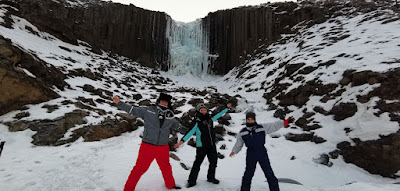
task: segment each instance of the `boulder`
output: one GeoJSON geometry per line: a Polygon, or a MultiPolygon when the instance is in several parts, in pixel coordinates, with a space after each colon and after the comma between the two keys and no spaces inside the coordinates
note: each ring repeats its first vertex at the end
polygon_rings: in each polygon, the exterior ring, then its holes
{"type": "Polygon", "coordinates": [[[322,154],[317,158],[313,158],[313,161],[316,163],[328,166],[329,167],[330,167],[334,164],[333,163],[329,161],[329,157],[328,154],[324,154],[326,153],[322,154]]]}
{"type": "Polygon", "coordinates": [[[381,136],[381,139],[377,140],[365,141],[361,141],[357,139],[354,140],[355,143],[353,147],[349,142],[342,142],[337,145],[337,147],[340,151],[341,155],[343,155],[344,161],[348,163],[352,163],[360,167],[373,174],[378,174],[385,177],[389,177],[394,178],[398,177],[397,173],[400,169],[400,153],[398,152],[400,149],[400,132],[399,132],[386,136],[381,136]]]}
{"type": "Polygon", "coordinates": [[[353,116],[357,111],[357,105],[354,103],[340,103],[339,105],[335,105],[330,112],[330,113],[334,115],[334,119],[337,121],[340,121],[353,116]]]}

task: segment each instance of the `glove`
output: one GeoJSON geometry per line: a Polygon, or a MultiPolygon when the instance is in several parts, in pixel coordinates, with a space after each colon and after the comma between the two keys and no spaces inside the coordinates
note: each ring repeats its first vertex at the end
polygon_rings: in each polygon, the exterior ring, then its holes
{"type": "Polygon", "coordinates": [[[284,125],[285,127],[294,120],[293,119],[292,117],[288,117],[285,121],[284,119],[284,125]]]}

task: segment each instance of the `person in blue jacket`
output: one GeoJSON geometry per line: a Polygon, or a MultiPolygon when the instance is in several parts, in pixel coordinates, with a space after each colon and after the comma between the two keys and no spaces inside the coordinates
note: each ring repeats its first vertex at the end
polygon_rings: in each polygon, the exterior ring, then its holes
{"type": "Polygon", "coordinates": [[[269,186],[269,191],[279,191],[278,179],[276,177],[271,167],[268,155],[267,150],[264,145],[267,134],[272,133],[279,130],[283,126],[287,126],[291,120],[291,117],[290,117],[283,121],[278,121],[273,123],[259,124],[255,122],[256,114],[253,112],[248,112],[246,115],[246,126],[241,130],[237,136],[237,141],[234,146],[230,155],[231,158],[240,151],[245,144],[247,148],[246,165],[245,172],[242,179],[241,191],[250,191],[252,178],[255,172],[257,162],[259,163],[267,179],[269,186]]]}
{"type": "Polygon", "coordinates": [[[189,176],[187,187],[192,187],[196,185],[196,183],[201,164],[206,156],[207,156],[210,163],[207,176],[207,181],[215,184],[219,184],[219,180],[215,179],[215,172],[217,165],[217,159],[218,161],[216,145],[215,130],[212,123],[222,116],[231,108],[232,104],[228,103],[226,108],[211,118],[208,109],[205,104],[199,103],[196,108],[196,123],[192,129],[184,136],[180,142],[175,145],[175,148],[177,148],[190,138],[196,132],[196,157],[189,176]]]}

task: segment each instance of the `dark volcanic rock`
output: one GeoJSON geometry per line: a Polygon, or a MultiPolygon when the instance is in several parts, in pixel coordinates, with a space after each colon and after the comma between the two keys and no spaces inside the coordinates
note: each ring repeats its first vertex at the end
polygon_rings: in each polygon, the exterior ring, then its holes
{"type": "Polygon", "coordinates": [[[340,104],[333,107],[331,111],[331,112],[334,116],[334,118],[336,121],[340,121],[345,119],[349,117],[352,117],[357,111],[357,105],[354,103],[340,103],[340,104]]]}
{"type": "MultiPolygon", "coordinates": [[[[276,97],[280,100],[280,101],[279,105],[283,106],[294,105],[298,106],[302,106],[308,102],[310,96],[313,95],[326,95],[330,93],[335,90],[338,85],[336,84],[328,84],[324,85],[320,83],[322,82],[316,81],[309,81],[304,85],[292,90],[289,92],[285,94],[281,94],[276,97]]],[[[269,98],[265,95],[264,96],[265,98],[269,98]]]]}
{"type": "Polygon", "coordinates": [[[6,124],[9,126],[9,130],[10,132],[23,131],[29,128],[29,126],[31,123],[32,122],[22,121],[24,120],[20,120],[14,123],[6,124]]]}
{"type": "Polygon", "coordinates": [[[195,142],[193,138],[190,138],[187,144],[195,148],[196,148],[196,140],[195,142]]]}
{"type": "Polygon", "coordinates": [[[138,103],[140,107],[141,106],[149,106],[153,103],[149,100],[148,99],[144,100],[143,100],[138,103]]]}
{"type": "Polygon", "coordinates": [[[329,112],[328,112],[320,106],[317,106],[313,108],[313,110],[324,115],[329,115],[329,112]]]}
{"type": "Polygon", "coordinates": [[[204,100],[200,98],[192,98],[192,99],[188,101],[188,104],[192,105],[195,109],[199,103],[204,103],[204,100]]]}
{"type": "Polygon", "coordinates": [[[386,136],[381,136],[381,139],[377,140],[363,142],[359,140],[355,140],[355,146],[351,146],[349,142],[343,142],[338,144],[337,147],[341,152],[345,161],[345,162],[354,164],[366,170],[371,173],[381,175],[385,177],[398,177],[398,175],[394,175],[400,170],[400,152],[398,152],[400,149],[400,132],[386,136]]]}
{"type": "Polygon", "coordinates": [[[322,154],[317,158],[315,158],[312,160],[316,163],[328,166],[329,167],[330,167],[334,164],[333,163],[329,161],[329,157],[328,154],[324,154],[326,153],[322,154]]]}
{"type": "Polygon", "coordinates": [[[83,86],[83,90],[89,92],[94,92],[95,90],[95,89],[92,85],[86,84],[83,86]]]}
{"type": "Polygon", "coordinates": [[[60,39],[73,44],[78,44],[78,39],[86,42],[91,45],[93,50],[101,49],[113,52],[134,59],[134,60],[147,66],[155,67],[158,62],[163,68],[167,69],[168,51],[168,45],[166,35],[167,20],[170,19],[165,13],[146,10],[132,5],[126,5],[103,1],[93,1],[88,3],[84,6],[72,6],[68,4],[63,0],[56,1],[44,0],[19,0],[17,8],[20,15],[25,18],[39,28],[40,30],[48,32],[60,39]]]}
{"type": "Polygon", "coordinates": [[[59,145],[59,139],[63,137],[67,130],[77,125],[84,124],[86,123],[84,119],[88,114],[87,112],[79,110],[75,110],[75,111],[65,114],[65,116],[52,120],[48,120],[36,121],[32,122],[29,126],[30,129],[37,132],[33,137],[32,143],[36,145],[42,146],[51,145],[59,145]]]}
{"type": "Polygon", "coordinates": [[[35,104],[50,100],[58,97],[58,94],[49,88],[54,86],[62,90],[66,84],[64,81],[65,77],[62,73],[53,67],[48,65],[30,54],[23,52],[18,48],[11,45],[11,41],[5,39],[0,36],[0,111],[0,115],[4,114],[10,111],[19,109],[26,104],[35,104]],[[35,77],[28,76],[18,65],[32,73],[35,77]]]}
{"type": "Polygon", "coordinates": [[[44,104],[46,105],[42,106],[42,108],[47,108],[47,113],[51,113],[56,110],[60,108],[59,107],[58,105],[52,105],[44,104]]]}
{"type": "Polygon", "coordinates": [[[320,23],[326,20],[325,14],[327,13],[327,9],[322,8],[315,6],[304,7],[299,9],[296,3],[277,3],[272,6],[249,7],[244,7],[227,10],[218,11],[210,14],[202,20],[203,24],[209,32],[210,36],[210,53],[220,56],[216,59],[211,61],[211,69],[218,74],[224,74],[234,67],[243,63],[248,59],[248,55],[258,49],[260,45],[273,43],[280,38],[280,34],[291,33],[290,28],[302,21],[308,21],[313,20],[308,24],[316,23],[320,23]],[[280,13],[285,12],[285,14],[280,13]]]}
{"type": "Polygon", "coordinates": [[[286,70],[286,75],[284,75],[288,77],[290,76],[299,69],[306,64],[304,63],[301,63],[297,64],[290,64],[285,66],[286,70]]]}
{"type": "MultiPolygon", "coordinates": [[[[78,45],[78,39],[89,43],[93,52],[101,53],[100,49],[116,53],[130,58],[149,67],[160,67],[165,70],[169,68],[169,44],[167,30],[169,22],[173,22],[169,16],[162,12],[150,11],[132,5],[126,5],[98,0],[84,1],[82,6],[72,5],[63,0],[54,1],[48,0],[16,0],[15,2],[5,1],[11,4],[17,9],[9,9],[15,14],[26,19],[43,31],[47,32],[68,43],[78,45]]],[[[275,43],[282,35],[297,32],[291,28],[304,21],[303,25],[311,26],[325,21],[343,7],[336,2],[325,3],[323,6],[315,5],[300,6],[293,2],[284,2],[251,7],[242,7],[210,13],[201,21],[203,29],[208,36],[209,48],[208,53],[219,56],[210,60],[211,64],[210,70],[217,74],[224,74],[234,67],[244,63],[251,55],[257,53],[260,46],[275,43]]],[[[12,21],[9,17],[5,17],[5,25],[10,27],[12,21]]],[[[325,62],[320,65],[329,67],[332,61],[325,62]]],[[[303,73],[311,72],[313,68],[306,68],[303,73]]],[[[67,51],[72,51],[67,48],[60,47],[67,51]]],[[[33,30],[28,27],[26,28],[36,34],[33,30]]],[[[345,38],[345,35],[337,38],[345,38]]],[[[260,64],[268,64],[267,61],[260,64]]]]}
{"type": "Polygon", "coordinates": [[[224,135],[226,132],[226,131],[223,125],[216,125],[215,128],[215,133],[220,135],[224,135]]]}
{"type": "Polygon", "coordinates": [[[285,138],[288,140],[295,142],[300,142],[309,141],[313,142],[317,144],[322,143],[327,141],[324,139],[313,134],[315,133],[313,132],[310,133],[298,134],[289,133],[285,135],[285,138]]]}
{"type": "Polygon", "coordinates": [[[22,118],[30,116],[30,113],[28,112],[22,112],[17,114],[16,114],[14,118],[18,119],[22,119],[22,118]]]}
{"type": "Polygon", "coordinates": [[[315,115],[315,113],[309,112],[307,113],[305,113],[302,117],[298,118],[298,120],[294,123],[298,126],[302,128],[306,126],[311,120],[308,120],[308,118],[313,117],[311,116],[315,115]]]}
{"type": "Polygon", "coordinates": [[[347,85],[351,82],[352,86],[357,86],[369,83],[370,85],[378,83],[382,81],[386,78],[385,76],[379,73],[370,71],[370,70],[353,73],[355,72],[353,70],[349,70],[344,72],[343,77],[340,82],[341,85],[347,85]]]}
{"type": "Polygon", "coordinates": [[[125,132],[130,131],[137,129],[137,127],[133,127],[128,124],[127,122],[123,121],[119,122],[115,122],[111,120],[107,120],[103,122],[101,123],[103,124],[88,127],[88,128],[87,132],[83,135],[84,141],[90,142],[93,141],[97,141],[108,138],[112,137],[117,136],[125,132]]]}
{"type": "Polygon", "coordinates": [[[140,94],[134,94],[133,96],[132,94],[132,99],[137,100],[138,100],[142,99],[142,95],[140,94]]]}

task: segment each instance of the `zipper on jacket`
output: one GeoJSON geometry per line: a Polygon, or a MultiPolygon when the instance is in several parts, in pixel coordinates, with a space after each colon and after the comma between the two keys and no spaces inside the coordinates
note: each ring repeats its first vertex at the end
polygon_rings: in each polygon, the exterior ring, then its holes
{"type": "Polygon", "coordinates": [[[211,125],[207,124],[209,132],[210,139],[211,145],[213,145],[213,141],[211,135],[211,131],[210,133],[211,129],[210,131],[210,126],[211,125]]]}
{"type": "MultiPolygon", "coordinates": [[[[157,143],[158,146],[159,144],[160,136],[162,128],[163,125],[166,119],[165,115],[161,117],[160,114],[158,114],[159,116],[158,117],[160,125],[159,130],[158,138],[157,143]]],[[[157,114],[159,112],[157,109],[157,114]]]]}
{"type": "Polygon", "coordinates": [[[158,140],[157,141],[157,145],[159,145],[160,136],[161,132],[161,130],[159,130],[158,140]]]}

